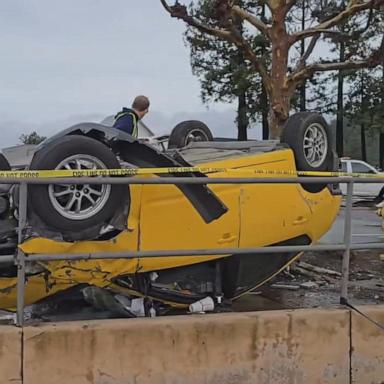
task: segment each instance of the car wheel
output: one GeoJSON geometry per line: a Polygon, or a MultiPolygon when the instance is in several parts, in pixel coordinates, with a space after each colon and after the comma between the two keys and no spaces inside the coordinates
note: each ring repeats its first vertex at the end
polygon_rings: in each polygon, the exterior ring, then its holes
{"type": "MultiPolygon", "coordinates": [[[[333,171],[332,135],[330,128],[326,121],[320,114],[311,112],[301,112],[293,115],[288,119],[283,129],[280,142],[288,144],[293,151],[295,156],[296,167],[298,171],[333,171]]],[[[308,191],[314,193],[319,192],[325,188],[327,184],[314,184],[308,183],[301,185],[308,191]]]]}
{"type": "MultiPolygon", "coordinates": [[[[29,198],[32,209],[48,227],[64,233],[77,233],[93,227],[106,225],[117,211],[123,207],[129,193],[126,185],[104,185],[90,184],[78,185],[62,184],[52,185],[33,185],[29,187],[29,198]]],[[[91,138],[78,135],[68,135],[55,140],[37,152],[33,158],[30,166],[32,170],[62,169],[75,170],[98,169],[118,169],[120,165],[114,153],[105,145],[91,138]]]]}
{"type": "Polygon", "coordinates": [[[210,130],[207,125],[200,121],[191,120],[182,122],[175,126],[170,135],[168,144],[168,148],[182,148],[193,142],[213,141],[213,136],[210,130]]]}

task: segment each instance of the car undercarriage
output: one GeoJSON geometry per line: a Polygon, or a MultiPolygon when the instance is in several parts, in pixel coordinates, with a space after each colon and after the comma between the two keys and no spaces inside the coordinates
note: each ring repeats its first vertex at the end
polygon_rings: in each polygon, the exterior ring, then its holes
{"type": "MultiPolygon", "coordinates": [[[[27,221],[22,243],[18,245],[19,185],[2,185],[0,192],[0,255],[12,255],[19,249],[27,255],[51,254],[114,253],[134,255],[154,250],[173,253],[179,250],[202,249],[201,254],[182,256],[135,257],[107,260],[60,260],[28,262],[26,269],[27,288],[26,303],[33,304],[77,288],[81,289],[86,300],[97,307],[107,303],[128,316],[159,314],[167,307],[185,308],[208,297],[214,298],[215,305],[220,307],[269,280],[299,256],[299,252],[285,251],[274,254],[245,252],[241,250],[257,247],[268,247],[311,244],[329,228],[336,215],[341,200],[331,186],[306,184],[240,185],[176,184],[172,186],[153,186],[66,183],[51,184],[29,185],[27,221]],[[288,199],[288,206],[276,206],[283,193],[288,199]],[[139,312],[131,308],[140,299],[139,312]],[[222,253],[209,254],[216,248],[222,249],[222,253]]],[[[50,138],[34,149],[32,160],[22,169],[33,170],[80,170],[130,168],[188,168],[192,166],[223,170],[212,174],[188,171],[152,175],[158,177],[206,178],[211,177],[248,177],[256,170],[285,170],[291,173],[300,164],[298,153],[290,149],[290,143],[279,143],[275,141],[223,142],[193,140],[185,147],[162,150],[139,141],[118,130],[93,123],[83,123],[72,127],[50,138]]],[[[0,308],[14,309],[16,294],[16,267],[11,263],[0,265],[0,308]]],[[[315,145],[318,156],[309,151],[304,159],[313,159],[315,166],[332,171],[333,161],[328,145],[321,147],[317,140],[315,145]]],[[[316,135],[309,129],[321,131],[318,126],[322,120],[317,116],[311,116],[314,121],[304,121],[304,138],[316,135]]],[[[0,168],[5,171],[12,169],[4,156],[0,168]]]]}

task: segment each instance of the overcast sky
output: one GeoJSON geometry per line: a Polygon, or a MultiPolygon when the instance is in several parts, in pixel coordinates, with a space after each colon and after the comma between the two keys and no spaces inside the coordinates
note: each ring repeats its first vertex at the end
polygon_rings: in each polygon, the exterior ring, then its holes
{"type": "Polygon", "coordinates": [[[166,14],[158,0],[0,0],[0,128],[2,132],[1,146],[15,144],[21,132],[37,129],[44,134],[54,133],[58,129],[85,119],[96,120],[114,113],[123,106],[130,104],[132,98],[138,94],[146,94],[151,98],[153,112],[148,116],[147,123],[156,130],[164,132],[170,129],[167,125],[184,118],[203,117],[216,122],[215,130],[222,124],[224,132],[233,128],[234,106],[216,105],[211,107],[208,114],[200,99],[199,81],[191,74],[188,49],[184,47],[182,36],[184,25],[166,14]]]}

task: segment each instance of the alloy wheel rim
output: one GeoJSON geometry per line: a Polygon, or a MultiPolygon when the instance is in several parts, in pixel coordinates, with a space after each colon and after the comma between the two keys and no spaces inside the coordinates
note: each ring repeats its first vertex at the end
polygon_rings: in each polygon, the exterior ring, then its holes
{"type": "Polygon", "coordinates": [[[207,135],[204,131],[197,129],[195,129],[190,132],[186,138],[185,142],[185,146],[186,146],[192,142],[198,142],[209,141],[209,139],[207,135]]]}
{"type": "MultiPolygon", "coordinates": [[[[103,209],[109,198],[111,193],[111,185],[100,185],[84,184],[78,185],[64,184],[52,185],[48,186],[49,199],[56,211],[62,216],[68,219],[75,220],[85,220],[95,215],[103,209]]],[[[94,156],[82,154],[76,154],[61,161],[55,169],[58,170],[84,170],[107,169],[106,165],[100,160],[94,156]]]]}
{"type": "Polygon", "coordinates": [[[312,123],[314,124],[309,125],[304,133],[303,150],[305,158],[309,165],[313,167],[318,167],[322,165],[326,159],[328,151],[328,145],[327,134],[325,129],[322,125],[317,123],[312,123]]]}

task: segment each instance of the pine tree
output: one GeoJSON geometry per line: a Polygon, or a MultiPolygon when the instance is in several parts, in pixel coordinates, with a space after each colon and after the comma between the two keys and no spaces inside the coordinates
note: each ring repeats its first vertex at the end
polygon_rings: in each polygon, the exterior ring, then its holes
{"type": "Polygon", "coordinates": [[[33,144],[35,145],[39,144],[47,138],[45,136],[41,136],[35,131],[34,131],[29,134],[22,134],[19,139],[21,143],[26,144],[33,144]]]}
{"type": "MultiPolygon", "coordinates": [[[[250,64],[246,59],[241,49],[233,43],[222,40],[215,36],[205,34],[189,26],[185,35],[186,42],[190,49],[190,58],[193,73],[199,78],[201,86],[201,95],[203,103],[216,102],[230,102],[237,101],[237,123],[239,140],[247,140],[247,129],[253,121],[261,120],[263,129],[263,138],[268,138],[268,105],[267,94],[264,88],[260,75],[254,72],[250,64]]],[[[261,34],[250,36],[246,30],[242,18],[237,18],[234,23],[242,38],[246,39],[254,51],[262,55],[267,56],[269,48],[268,43],[261,34]]],[[[200,0],[193,10],[195,17],[208,23],[212,20],[212,15],[215,11],[211,0],[200,0]]],[[[255,6],[255,1],[235,0],[236,4],[250,12],[260,13],[261,17],[265,19],[265,5],[255,6]]]]}
{"type": "MultiPolygon", "coordinates": [[[[340,62],[349,61],[361,61],[365,59],[374,48],[378,47],[377,53],[380,53],[380,37],[383,32],[381,17],[381,12],[376,12],[372,7],[365,12],[357,14],[337,25],[330,34],[325,34],[325,39],[330,47],[330,52],[337,57],[340,62]]],[[[372,70],[366,71],[356,70],[345,68],[332,73],[328,76],[323,77],[320,92],[321,97],[316,99],[317,107],[324,112],[332,112],[336,113],[336,145],[337,151],[340,156],[344,155],[344,145],[346,141],[350,141],[355,138],[345,137],[344,132],[344,116],[351,118],[351,114],[349,110],[354,104],[350,102],[345,106],[346,100],[356,99],[356,91],[360,100],[361,98],[361,79],[359,75],[367,76],[372,70]],[[353,85],[354,80],[358,83],[353,85]],[[332,95],[336,95],[335,99],[332,95]]],[[[341,12],[346,6],[346,1],[332,0],[323,0],[315,3],[313,10],[313,15],[321,22],[341,12]]],[[[361,124],[361,129],[362,157],[366,159],[365,144],[365,124],[361,124]]]]}
{"type": "MultiPolygon", "coordinates": [[[[334,1],[340,8],[329,14],[321,21],[317,21],[314,17],[305,29],[291,30],[287,28],[291,13],[297,10],[298,0],[268,0],[253,2],[255,6],[265,3],[267,10],[267,20],[263,20],[258,13],[240,6],[233,0],[210,0],[212,12],[208,20],[199,17],[195,12],[202,0],[191,1],[189,7],[177,0],[173,5],[169,5],[167,0],[160,0],[164,8],[172,17],[182,20],[189,26],[205,34],[236,45],[242,53],[254,72],[260,75],[269,100],[269,125],[271,138],[278,138],[282,127],[289,115],[291,108],[291,102],[295,95],[297,89],[319,72],[350,70],[357,70],[363,68],[372,68],[378,65],[381,59],[381,51],[384,46],[384,39],[380,38],[381,43],[372,49],[367,56],[362,59],[352,56],[340,55],[344,61],[337,58],[324,59],[313,54],[318,42],[325,36],[335,33],[340,33],[338,27],[352,18],[371,12],[376,15],[384,5],[384,0],[362,0],[334,1]],[[249,38],[245,38],[239,29],[239,19],[245,23],[247,34],[257,35],[261,34],[268,41],[271,54],[267,58],[250,44],[249,38]],[[292,49],[300,45],[307,40],[305,52],[292,65],[291,58],[292,49]]],[[[332,1],[319,0],[316,2],[326,5],[332,1]]],[[[353,38],[353,31],[344,38],[353,38]]]]}

